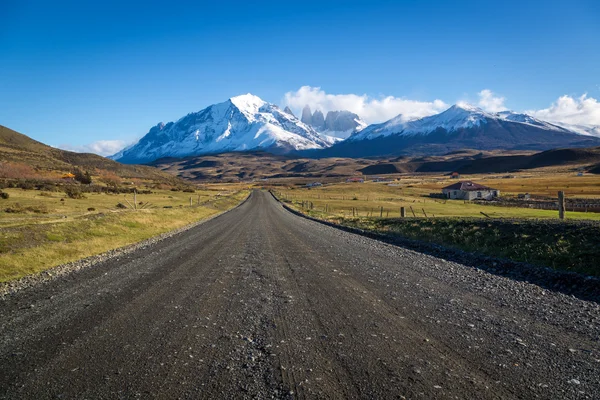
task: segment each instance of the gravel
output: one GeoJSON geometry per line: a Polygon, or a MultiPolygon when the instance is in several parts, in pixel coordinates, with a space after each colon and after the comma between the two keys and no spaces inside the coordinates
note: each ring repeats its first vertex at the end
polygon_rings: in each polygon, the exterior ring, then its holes
{"type": "Polygon", "coordinates": [[[0,398],[333,398],[359,398],[600,399],[600,308],[598,303],[460,263],[375,240],[292,215],[265,192],[255,192],[244,205],[207,223],[149,246],[35,287],[5,296],[0,302],[0,398]]]}

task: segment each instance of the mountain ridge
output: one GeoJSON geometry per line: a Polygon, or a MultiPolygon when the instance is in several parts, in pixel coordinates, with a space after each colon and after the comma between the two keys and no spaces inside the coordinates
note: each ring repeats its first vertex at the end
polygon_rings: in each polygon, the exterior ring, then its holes
{"type": "Polygon", "coordinates": [[[564,147],[587,147],[600,145],[600,137],[594,136],[595,130],[570,129],[566,126],[541,120],[527,114],[508,111],[492,112],[464,103],[458,103],[439,113],[421,118],[410,118],[400,115],[382,123],[366,126],[359,116],[348,111],[329,111],[325,117],[319,109],[313,113],[308,105],[303,108],[299,119],[288,106],[282,110],[277,106],[248,93],[188,114],[175,122],[161,123],[155,126],[137,143],[109,157],[125,163],[146,163],[165,157],[185,157],[236,151],[266,151],[277,154],[294,153],[311,157],[374,157],[407,154],[441,154],[466,148],[481,150],[525,150],[540,151],[564,147]],[[348,137],[344,141],[339,136],[348,137]]]}
{"type": "Polygon", "coordinates": [[[331,140],[323,136],[288,112],[251,94],[246,94],[233,97],[224,102],[208,106],[202,110],[188,114],[177,121],[156,125],[136,144],[110,157],[115,160],[127,163],[145,163],[164,157],[178,157],[230,151],[243,151],[261,149],[279,153],[294,151],[325,148],[331,145],[331,140]]]}

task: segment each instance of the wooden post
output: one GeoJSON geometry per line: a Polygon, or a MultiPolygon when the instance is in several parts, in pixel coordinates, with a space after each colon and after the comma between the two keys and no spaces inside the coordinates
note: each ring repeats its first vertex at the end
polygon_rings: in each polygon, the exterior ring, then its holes
{"type": "Polygon", "coordinates": [[[134,187],[134,209],[137,210],[137,191],[134,187]]]}
{"type": "Polygon", "coordinates": [[[405,207],[401,207],[400,210],[400,216],[401,218],[405,218],[406,216],[406,212],[405,207]]]}
{"type": "Polygon", "coordinates": [[[424,214],[427,219],[428,217],[424,209],[425,208],[422,208],[423,214],[424,214]]]}
{"type": "Polygon", "coordinates": [[[559,219],[564,219],[565,217],[565,200],[564,191],[559,191],[558,194],[558,203],[559,219]]]}
{"type": "Polygon", "coordinates": [[[127,200],[126,196],[124,196],[125,201],[127,202],[132,209],[134,209],[133,205],[127,200]]]}
{"type": "Polygon", "coordinates": [[[191,208],[193,204],[193,200],[191,195],[189,199],[190,205],[191,208]]]}
{"type": "Polygon", "coordinates": [[[384,217],[383,216],[383,207],[380,207],[380,218],[384,217]]]}
{"type": "Polygon", "coordinates": [[[416,219],[416,215],[411,205],[410,208],[413,215],[413,217],[415,217],[416,219]]]}

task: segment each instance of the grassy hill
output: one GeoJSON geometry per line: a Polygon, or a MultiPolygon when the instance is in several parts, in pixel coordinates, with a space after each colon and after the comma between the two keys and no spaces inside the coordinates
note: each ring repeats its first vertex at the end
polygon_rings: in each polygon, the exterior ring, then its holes
{"type": "Polygon", "coordinates": [[[155,182],[176,185],[185,184],[182,180],[172,175],[149,166],[131,165],[125,165],[103,157],[93,154],[71,152],[51,147],[6,127],[0,125],[0,164],[9,164],[14,169],[25,169],[29,167],[28,171],[33,170],[36,175],[43,177],[51,173],[65,173],[77,168],[93,173],[112,173],[123,179],[133,178],[151,180],[155,182]]]}

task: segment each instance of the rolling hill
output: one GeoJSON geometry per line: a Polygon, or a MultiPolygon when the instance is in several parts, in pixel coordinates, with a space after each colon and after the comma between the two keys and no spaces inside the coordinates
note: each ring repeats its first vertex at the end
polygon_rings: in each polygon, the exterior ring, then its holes
{"type": "Polygon", "coordinates": [[[29,166],[40,173],[55,172],[63,173],[72,171],[75,167],[90,171],[99,170],[113,173],[122,178],[135,178],[152,180],[157,182],[171,184],[186,184],[177,178],[150,166],[134,165],[125,165],[95,154],[79,153],[62,150],[44,144],[6,127],[0,125],[0,163],[6,162],[29,166]]]}

